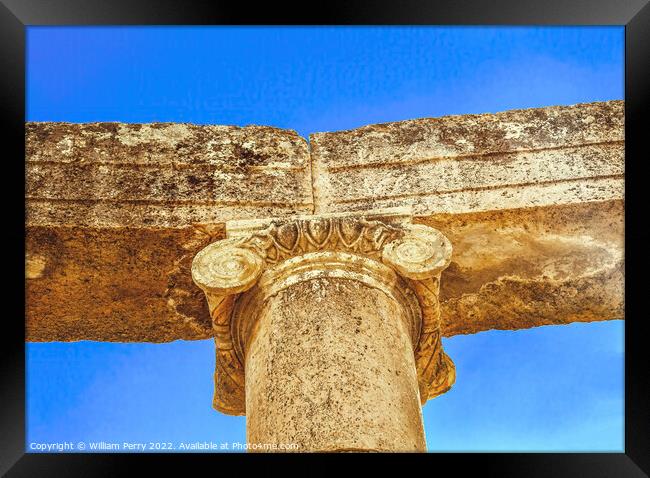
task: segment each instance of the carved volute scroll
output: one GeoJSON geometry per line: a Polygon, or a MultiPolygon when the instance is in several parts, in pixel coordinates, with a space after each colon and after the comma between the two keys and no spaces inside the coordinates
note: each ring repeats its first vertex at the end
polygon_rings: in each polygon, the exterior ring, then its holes
{"type": "Polygon", "coordinates": [[[298,282],[318,277],[338,277],[358,281],[383,291],[400,305],[412,336],[422,403],[448,390],[455,380],[455,369],[452,361],[442,350],[440,328],[440,312],[438,298],[440,274],[448,265],[451,257],[451,244],[440,232],[427,226],[411,224],[409,215],[388,210],[373,214],[310,216],[283,221],[260,222],[237,222],[229,231],[227,239],[210,244],[196,255],[192,265],[193,281],[206,293],[214,329],[217,355],[216,360],[214,408],[227,414],[245,414],[244,371],[247,338],[265,301],[282,289],[298,282]]]}

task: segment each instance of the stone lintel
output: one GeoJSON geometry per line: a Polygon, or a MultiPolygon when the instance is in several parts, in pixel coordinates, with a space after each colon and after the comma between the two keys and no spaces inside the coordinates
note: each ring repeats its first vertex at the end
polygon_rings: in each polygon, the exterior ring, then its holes
{"type": "Polygon", "coordinates": [[[311,134],[310,139],[314,186],[314,204],[318,213],[368,210],[397,206],[411,206],[416,216],[468,213],[622,199],[624,186],[624,104],[621,100],[605,102],[507,111],[494,114],[462,115],[428,118],[365,126],[354,130],[311,134]]]}
{"type": "Polygon", "coordinates": [[[161,342],[211,338],[213,334],[203,292],[191,282],[190,261],[206,245],[225,237],[229,220],[279,217],[403,206],[414,208],[414,222],[433,226],[450,239],[455,249],[451,263],[441,276],[442,335],[468,334],[493,329],[515,329],[572,322],[623,319],[624,165],[624,122],[622,101],[404,121],[312,136],[311,147],[293,132],[274,128],[161,124],[139,125],[112,123],[27,123],[26,332],[28,341],[77,341],[161,342]]]}

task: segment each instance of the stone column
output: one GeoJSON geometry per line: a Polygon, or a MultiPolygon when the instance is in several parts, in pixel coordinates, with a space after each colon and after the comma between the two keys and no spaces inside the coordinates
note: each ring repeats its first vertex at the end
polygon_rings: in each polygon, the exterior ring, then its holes
{"type": "Polygon", "coordinates": [[[231,224],[228,239],[211,244],[197,255],[193,264],[193,279],[205,291],[213,318],[217,350],[214,407],[222,412],[247,415],[247,440],[252,451],[285,451],[285,446],[297,446],[287,451],[424,451],[426,447],[420,404],[448,389],[454,381],[454,365],[441,349],[439,325],[438,290],[440,272],[449,264],[451,245],[436,229],[411,224],[405,214],[385,212],[374,217],[342,215],[306,217],[284,222],[231,224]]]}
{"type": "Polygon", "coordinates": [[[284,288],[271,282],[263,293],[269,297],[251,333],[246,339],[245,366],[246,388],[247,434],[249,443],[296,443],[309,450],[335,451],[344,450],[425,450],[413,341],[420,319],[412,310],[405,314],[402,305],[388,287],[379,288],[371,282],[395,275],[389,268],[377,262],[376,270],[367,272],[368,280],[343,278],[349,258],[339,253],[328,253],[324,258],[299,257],[299,262],[308,261],[310,270],[319,276],[300,278],[300,270],[296,271],[296,283],[284,288]]]}

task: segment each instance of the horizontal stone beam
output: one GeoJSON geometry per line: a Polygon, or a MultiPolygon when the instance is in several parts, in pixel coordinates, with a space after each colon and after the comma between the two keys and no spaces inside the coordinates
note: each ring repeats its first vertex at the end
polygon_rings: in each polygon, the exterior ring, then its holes
{"type": "Polygon", "coordinates": [[[315,203],[317,212],[344,212],[410,205],[416,215],[423,216],[442,213],[461,213],[622,199],[624,186],[624,104],[621,100],[608,102],[512,111],[493,114],[452,116],[420,119],[367,126],[353,130],[311,135],[315,203]]]}
{"type": "Polygon", "coordinates": [[[313,210],[309,149],[307,142],[293,131],[258,126],[240,127],[161,123],[145,124],[97,123],[76,124],[64,123],[26,123],[26,190],[28,225],[67,226],[100,228],[143,227],[177,228],[197,224],[223,224],[226,220],[308,213],[313,210]]]}
{"type": "Polygon", "coordinates": [[[437,228],[447,236],[454,246],[452,262],[442,275],[440,299],[443,335],[469,334],[490,329],[518,330],[531,327],[624,318],[624,204],[622,200],[605,201],[463,214],[442,214],[419,218],[417,221],[437,228]]]}
{"type": "Polygon", "coordinates": [[[56,123],[26,123],[27,286],[27,338],[34,341],[67,340],[147,341],[161,342],[179,339],[199,339],[211,336],[211,327],[202,293],[191,281],[190,263],[195,253],[209,243],[223,237],[226,220],[310,213],[313,209],[308,143],[292,131],[266,127],[199,126],[186,124],[56,123]]]}
{"type": "Polygon", "coordinates": [[[417,221],[442,231],[453,243],[452,262],[442,275],[440,296],[444,336],[494,329],[519,329],[542,325],[623,318],[624,165],[623,102],[612,102],[416,120],[364,127],[356,130],[311,135],[311,149],[295,132],[265,127],[202,126],[181,124],[59,123],[27,123],[26,320],[28,341],[72,341],[79,340],[164,342],[179,339],[203,339],[213,336],[204,294],[191,280],[190,264],[196,253],[208,244],[225,237],[225,221],[411,206],[417,221]]]}

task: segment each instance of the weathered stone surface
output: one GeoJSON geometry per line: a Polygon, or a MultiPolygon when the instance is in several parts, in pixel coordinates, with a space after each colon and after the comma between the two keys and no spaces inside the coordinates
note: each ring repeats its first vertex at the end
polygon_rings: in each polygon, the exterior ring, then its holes
{"type": "Polygon", "coordinates": [[[354,130],[311,135],[316,212],[359,211],[390,207],[410,205],[417,216],[445,213],[461,213],[619,199],[623,197],[624,151],[624,112],[622,100],[609,102],[511,111],[494,114],[453,116],[421,119],[367,126],[354,130]]]}
{"type": "Polygon", "coordinates": [[[623,318],[623,105],[622,101],[409,121],[311,136],[315,203],[312,199],[308,145],[294,133],[270,128],[203,127],[187,125],[147,125],[31,123],[27,125],[27,339],[34,341],[62,340],[159,341],[213,337],[205,296],[191,281],[189,266],[194,255],[209,243],[224,237],[224,221],[234,219],[280,217],[324,211],[347,211],[394,206],[413,206],[417,221],[435,227],[451,239],[454,249],[451,265],[442,274],[441,288],[443,334],[472,333],[493,328],[515,329],[540,325],[623,318]],[[259,195],[260,173],[274,176],[268,181],[288,195],[277,204],[274,189],[259,195]],[[203,201],[219,201],[222,189],[228,199],[218,204],[186,204],[192,189],[190,173],[197,177],[196,195],[203,201]],[[178,197],[164,190],[169,181],[178,186],[178,197]],[[140,172],[162,169],[161,178],[140,172]],[[199,170],[216,181],[202,180],[199,170]],[[249,163],[250,149],[257,160],[249,163]]]}
{"type": "Polygon", "coordinates": [[[192,282],[189,267],[194,254],[208,243],[223,237],[225,220],[288,215],[312,210],[310,168],[307,143],[294,132],[266,127],[201,126],[184,124],[52,123],[26,123],[26,217],[27,338],[33,341],[63,340],[164,341],[210,337],[211,328],[202,293],[192,282]]]}
{"type": "Polygon", "coordinates": [[[321,278],[299,283],[281,292],[270,303],[259,323],[247,354],[246,371],[247,442],[251,444],[296,444],[300,447],[295,451],[426,451],[413,350],[408,326],[402,322],[400,309],[382,292],[355,281],[332,278],[321,278]]]}
{"type": "Polygon", "coordinates": [[[195,223],[208,224],[223,223],[230,219],[253,218],[309,212],[313,209],[311,187],[309,151],[305,140],[292,131],[260,126],[240,127],[161,123],[147,124],[98,123],[79,124],[60,123],[27,123],[26,143],[27,147],[26,190],[28,225],[108,227],[185,227],[195,223]]]}
{"type": "Polygon", "coordinates": [[[429,118],[368,126],[354,130],[311,135],[316,210],[321,212],[358,211],[376,208],[410,205],[419,222],[435,227],[451,239],[455,251],[450,267],[442,273],[441,296],[444,335],[475,332],[492,328],[515,329],[550,324],[623,318],[624,104],[621,100],[608,102],[512,111],[493,114],[429,118]]]}
{"type": "Polygon", "coordinates": [[[223,237],[223,227],[210,230],[192,227],[168,229],[154,228],[100,228],[35,226],[28,228],[26,240],[26,325],[27,339],[31,341],[70,341],[83,340],[133,342],[165,342],[177,339],[203,339],[211,336],[211,322],[205,306],[203,292],[192,283],[190,268],[195,253],[208,244],[223,237]]]}
{"type": "MultiPolygon", "coordinates": [[[[451,265],[442,273],[441,296],[443,335],[473,333],[494,328],[509,329],[582,321],[617,319],[623,318],[624,206],[622,201],[603,202],[454,215],[443,214],[414,220],[437,228],[451,240],[454,247],[451,265]]],[[[178,339],[203,339],[213,337],[209,314],[203,293],[191,281],[190,264],[195,254],[209,243],[225,237],[223,227],[214,229],[211,234],[196,228],[134,230],[36,227],[30,229],[27,238],[27,334],[30,341],[69,340],[144,341],[163,342],[178,339]]]]}
{"type": "Polygon", "coordinates": [[[619,200],[455,215],[443,214],[420,218],[415,221],[437,228],[449,238],[454,248],[451,264],[442,274],[440,293],[443,335],[469,334],[488,329],[520,329],[538,326],[617,319],[624,319],[624,202],[619,200]]]}

